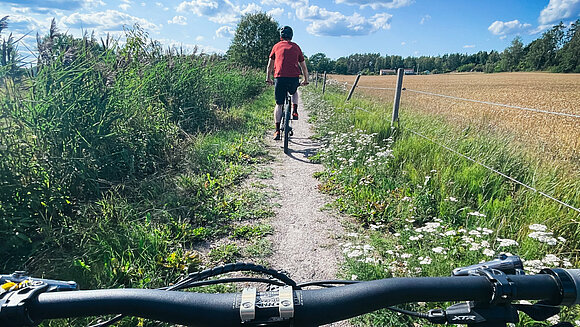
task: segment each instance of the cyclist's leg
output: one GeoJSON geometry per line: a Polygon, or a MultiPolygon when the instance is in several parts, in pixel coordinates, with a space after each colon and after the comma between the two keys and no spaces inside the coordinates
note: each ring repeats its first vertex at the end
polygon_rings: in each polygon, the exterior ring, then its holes
{"type": "Polygon", "coordinates": [[[291,101],[293,105],[292,116],[294,120],[298,120],[298,111],[297,113],[298,103],[299,99],[297,89],[300,84],[299,79],[300,78],[296,78],[292,80],[291,86],[289,90],[289,92],[291,95],[291,101]]]}
{"type": "Polygon", "coordinates": [[[280,137],[280,128],[283,111],[283,106],[287,90],[286,84],[284,78],[275,78],[275,95],[276,105],[274,111],[274,116],[275,128],[274,139],[279,141],[280,137]]]}

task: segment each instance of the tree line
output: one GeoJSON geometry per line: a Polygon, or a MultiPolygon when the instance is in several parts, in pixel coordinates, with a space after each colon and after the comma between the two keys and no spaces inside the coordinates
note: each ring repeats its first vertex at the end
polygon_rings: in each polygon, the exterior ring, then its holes
{"type": "Polygon", "coordinates": [[[542,36],[526,45],[524,45],[520,37],[516,37],[504,51],[500,52],[493,50],[489,52],[483,51],[473,54],[467,54],[455,53],[438,56],[403,57],[398,55],[387,55],[383,56],[379,53],[355,54],[333,60],[322,53],[317,53],[309,57],[307,61],[309,71],[324,71],[339,74],[379,74],[381,69],[413,68],[420,73],[428,73],[467,72],[473,71],[490,73],[499,72],[526,71],[546,71],[562,73],[580,73],[580,18],[567,27],[561,22],[542,34],[542,36]]]}

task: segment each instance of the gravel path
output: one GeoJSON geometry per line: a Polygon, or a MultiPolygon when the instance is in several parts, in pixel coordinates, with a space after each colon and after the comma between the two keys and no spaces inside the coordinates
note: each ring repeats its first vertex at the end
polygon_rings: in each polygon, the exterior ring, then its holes
{"type": "MultiPolygon", "coordinates": [[[[289,147],[292,151],[287,155],[283,153],[283,141],[275,141],[270,138],[268,145],[271,155],[275,157],[271,165],[274,178],[264,181],[278,192],[280,196],[274,199],[280,206],[275,209],[276,215],[270,222],[275,231],[271,238],[274,252],[269,260],[271,267],[287,271],[296,282],[326,279],[335,279],[342,256],[338,242],[344,231],[340,222],[341,218],[331,210],[322,210],[323,206],[333,200],[329,196],[322,194],[318,191],[318,181],[313,177],[314,173],[323,170],[322,165],[311,163],[308,158],[315,154],[320,145],[310,138],[312,135],[311,126],[308,122],[308,114],[299,101],[299,109],[300,119],[293,122],[294,136],[290,138],[289,147]]],[[[345,322],[339,322],[330,326],[351,326],[345,322]]]]}

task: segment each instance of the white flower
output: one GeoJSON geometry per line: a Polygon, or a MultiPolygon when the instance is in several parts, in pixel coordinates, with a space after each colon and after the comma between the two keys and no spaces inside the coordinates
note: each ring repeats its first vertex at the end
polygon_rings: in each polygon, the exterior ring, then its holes
{"type": "Polygon", "coordinates": [[[516,246],[518,246],[519,245],[517,241],[511,239],[507,239],[497,238],[496,240],[501,243],[497,246],[501,247],[516,246]]]}
{"type": "Polygon", "coordinates": [[[420,257],[419,258],[420,260],[419,264],[423,265],[427,265],[431,264],[432,260],[431,258],[427,256],[427,257],[424,258],[420,257]]]}
{"type": "Polygon", "coordinates": [[[483,250],[483,254],[490,257],[493,257],[495,253],[496,252],[490,249],[487,248],[483,250]]]}
{"type": "Polygon", "coordinates": [[[468,213],[468,215],[470,215],[480,217],[486,217],[486,215],[477,211],[473,212],[468,213]]]}
{"type": "Polygon", "coordinates": [[[538,240],[540,242],[545,243],[549,245],[556,245],[557,243],[557,239],[552,236],[553,232],[548,232],[536,231],[538,232],[533,232],[528,235],[530,238],[538,240]]]}
{"type": "Polygon", "coordinates": [[[544,232],[548,229],[547,228],[545,225],[539,224],[533,224],[529,226],[529,229],[532,230],[537,231],[544,232]]]}
{"type": "Polygon", "coordinates": [[[352,274],[351,279],[352,280],[357,280],[358,278],[358,276],[354,274],[352,274]]]}
{"type": "Polygon", "coordinates": [[[552,254],[547,254],[541,261],[547,265],[558,265],[560,260],[556,255],[552,254]]]}
{"type": "Polygon", "coordinates": [[[356,249],[351,252],[347,254],[347,257],[351,258],[355,257],[359,257],[363,255],[363,252],[360,250],[356,249]]]}
{"type": "Polygon", "coordinates": [[[446,232],[443,234],[446,236],[453,236],[457,234],[458,233],[454,230],[450,230],[446,232]]]}
{"type": "Polygon", "coordinates": [[[442,247],[436,247],[431,250],[436,253],[441,253],[445,254],[446,253],[446,249],[442,247]]]}
{"type": "Polygon", "coordinates": [[[546,319],[550,324],[554,325],[559,323],[560,321],[560,316],[556,314],[556,315],[553,316],[547,319],[546,319]]]}
{"type": "Polygon", "coordinates": [[[477,250],[481,249],[481,245],[479,243],[475,242],[473,244],[472,242],[470,249],[468,250],[473,251],[479,251],[477,250]]]}
{"type": "Polygon", "coordinates": [[[411,255],[413,254],[408,253],[404,253],[399,256],[403,259],[407,259],[413,256],[411,255]]]}
{"type": "Polygon", "coordinates": [[[357,237],[358,235],[358,233],[357,233],[351,232],[353,233],[348,233],[347,236],[352,237],[357,237]]]}

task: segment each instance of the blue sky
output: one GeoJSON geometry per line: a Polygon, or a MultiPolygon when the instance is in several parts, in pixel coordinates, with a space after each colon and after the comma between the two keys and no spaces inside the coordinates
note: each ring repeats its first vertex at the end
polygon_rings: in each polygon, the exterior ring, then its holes
{"type": "Polygon", "coordinates": [[[567,24],[580,18],[580,0],[330,0],[319,1],[307,0],[174,0],[168,1],[114,0],[0,0],[0,16],[9,16],[9,26],[3,36],[11,32],[18,37],[24,35],[21,50],[34,49],[36,32],[45,36],[50,26],[50,21],[54,16],[60,29],[80,37],[82,30],[93,32],[99,37],[109,33],[118,37],[123,36],[123,27],[137,23],[147,31],[151,37],[168,46],[181,46],[190,50],[196,46],[206,52],[225,52],[229,47],[236,26],[242,14],[260,11],[268,12],[282,25],[291,25],[294,30],[294,41],[299,44],[307,56],[321,52],[334,59],[354,53],[368,53],[395,54],[404,56],[441,55],[447,53],[475,53],[479,51],[502,50],[508,46],[515,36],[519,35],[526,44],[540,36],[543,31],[562,20],[567,24]]]}

